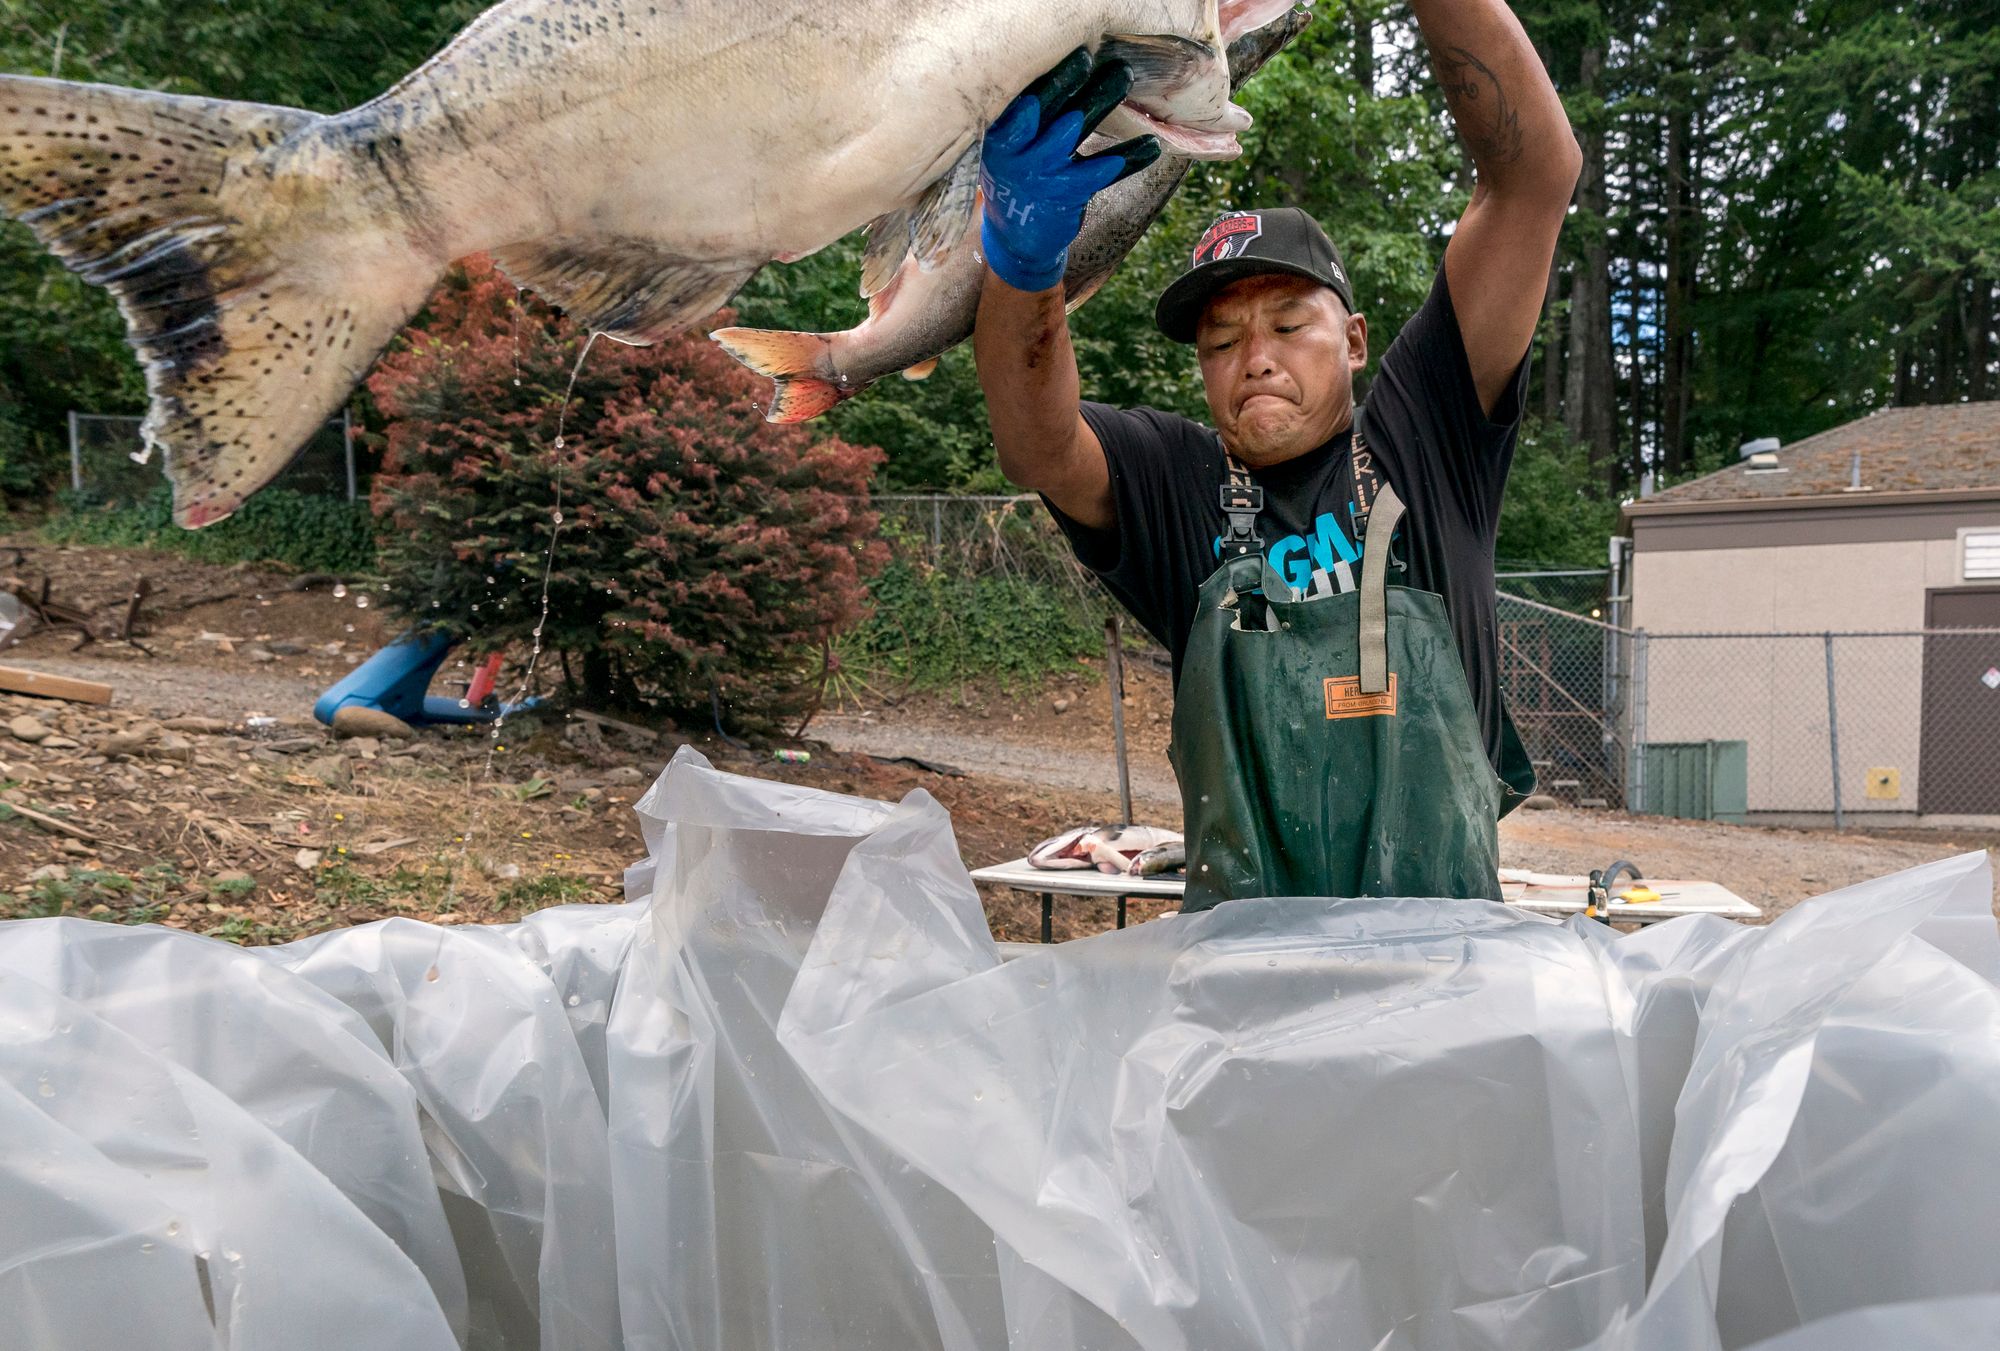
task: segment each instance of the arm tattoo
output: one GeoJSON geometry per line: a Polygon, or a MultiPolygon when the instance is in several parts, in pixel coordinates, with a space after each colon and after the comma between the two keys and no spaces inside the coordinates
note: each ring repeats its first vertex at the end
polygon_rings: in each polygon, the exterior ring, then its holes
{"type": "Polygon", "coordinates": [[[1524,149],[1517,110],[1510,104],[1496,73],[1465,48],[1454,47],[1433,55],[1440,83],[1461,133],[1476,163],[1496,165],[1512,163],[1520,158],[1524,149]]]}

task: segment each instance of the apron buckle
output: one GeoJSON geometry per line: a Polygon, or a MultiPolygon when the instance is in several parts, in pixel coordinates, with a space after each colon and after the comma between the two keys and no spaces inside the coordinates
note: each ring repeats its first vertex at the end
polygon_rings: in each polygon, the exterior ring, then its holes
{"type": "Polygon", "coordinates": [[[1223,557],[1239,557],[1262,554],[1261,540],[1256,529],[1256,521],[1263,508],[1263,489],[1259,485],[1228,483],[1219,489],[1220,504],[1228,522],[1222,541],[1223,557]]]}

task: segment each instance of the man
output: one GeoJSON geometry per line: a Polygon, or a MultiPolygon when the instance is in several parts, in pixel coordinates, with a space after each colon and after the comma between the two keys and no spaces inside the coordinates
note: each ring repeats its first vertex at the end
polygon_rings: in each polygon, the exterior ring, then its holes
{"type": "Polygon", "coordinates": [[[1528,351],[1581,157],[1561,104],[1528,38],[1503,0],[1413,0],[1413,8],[1478,178],[1428,299],[1384,355],[1367,409],[1355,409],[1352,380],[1369,360],[1369,331],[1336,248],[1306,213],[1282,208],[1225,214],[1200,239],[1187,272],[1160,298],[1155,319],[1169,338],[1195,344],[1214,429],[1171,414],[1082,402],[1059,282],[1088,195],[1148,156],[1131,142],[1089,158],[1072,156],[1119,74],[1060,67],[1005,114],[986,141],[983,240],[988,266],[974,344],[1002,472],[1043,496],[1080,557],[1173,653],[1176,688],[1173,746],[1189,837],[1187,910],[1251,895],[1417,895],[1497,898],[1497,821],[1534,783],[1498,690],[1493,545],[1518,426],[1528,351]]]}

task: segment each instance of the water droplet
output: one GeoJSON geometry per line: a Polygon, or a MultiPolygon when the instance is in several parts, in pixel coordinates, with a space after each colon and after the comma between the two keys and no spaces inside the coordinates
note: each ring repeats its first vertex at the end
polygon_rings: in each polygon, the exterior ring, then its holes
{"type": "Polygon", "coordinates": [[[975,1089],[972,1096],[975,1101],[979,1101],[983,1100],[983,1090],[975,1089]]]}
{"type": "Polygon", "coordinates": [[[575,1007],[579,1005],[581,1001],[579,995],[573,993],[568,996],[567,1003],[571,1007],[575,1007]]]}
{"type": "Polygon", "coordinates": [[[170,1238],[178,1236],[181,1230],[181,1224],[176,1220],[170,1220],[165,1227],[165,1235],[170,1238]]]}
{"type": "Polygon", "coordinates": [[[370,605],[369,599],[365,596],[356,596],[356,604],[358,608],[365,609],[370,605]]]}
{"type": "Polygon", "coordinates": [[[1276,957],[1267,958],[1267,966],[1272,967],[1276,967],[1278,964],[1276,957]]]}
{"type": "Polygon", "coordinates": [[[561,450],[566,448],[566,437],[559,435],[554,439],[554,449],[561,450]]]}
{"type": "Polygon", "coordinates": [[[56,1090],[45,1073],[38,1081],[38,1091],[41,1097],[47,1098],[54,1097],[56,1090]]]}
{"type": "Polygon", "coordinates": [[[156,1250],[156,1244],[150,1241],[140,1244],[140,1251],[144,1253],[150,1253],[156,1250]]]}
{"type": "Polygon", "coordinates": [[[437,966],[434,964],[427,969],[425,976],[426,981],[431,982],[436,982],[440,977],[440,972],[437,966]]]}
{"type": "Polygon", "coordinates": [[[344,584],[337,584],[332,588],[332,595],[337,599],[345,598],[349,591],[344,584]]]}
{"type": "Polygon", "coordinates": [[[470,703],[469,698],[461,698],[458,702],[460,708],[470,708],[470,703]]]}
{"type": "Polygon", "coordinates": [[[522,382],[519,378],[514,378],[512,382],[513,386],[520,387],[522,382]]]}
{"type": "Polygon", "coordinates": [[[491,575],[487,575],[485,578],[486,585],[490,587],[495,585],[496,581],[495,577],[491,575]]]}
{"type": "Polygon", "coordinates": [[[351,633],[355,632],[355,626],[351,623],[345,625],[345,632],[351,633]]]}

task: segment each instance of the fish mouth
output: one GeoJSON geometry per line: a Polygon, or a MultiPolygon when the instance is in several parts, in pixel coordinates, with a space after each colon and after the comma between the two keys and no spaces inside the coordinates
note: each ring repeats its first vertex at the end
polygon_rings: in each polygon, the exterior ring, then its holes
{"type": "Polygon", "coordinates": [[[1231,103],[1230,107],[1241,114],[1242,125],[1223,128],[1190,125],[1159,117],[1129,100],[1117,106],[1096,130],[1092,143],[1106,145],[1147,134],[1157,137],[1165,150],[1190,159],[1225,160],[1238,157],[1243,151],[1236,134],[1249,124],[1249,115],[1231,103]]]}

